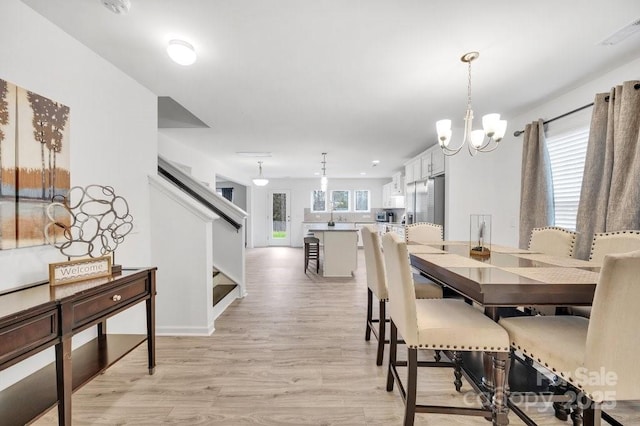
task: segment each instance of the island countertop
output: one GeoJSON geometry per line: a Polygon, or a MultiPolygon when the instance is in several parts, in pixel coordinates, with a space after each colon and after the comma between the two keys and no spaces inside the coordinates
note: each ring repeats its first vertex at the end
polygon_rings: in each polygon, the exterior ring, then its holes
{"type": "Polygon", "coordinates": [[[312,232],[343,231],[351,231],[355,232],[357,229],[354,223],[336,223],[335,226],[328,226],[328,224],[324,222],[318,223],[312,225],[308,230],[312,232]]]}

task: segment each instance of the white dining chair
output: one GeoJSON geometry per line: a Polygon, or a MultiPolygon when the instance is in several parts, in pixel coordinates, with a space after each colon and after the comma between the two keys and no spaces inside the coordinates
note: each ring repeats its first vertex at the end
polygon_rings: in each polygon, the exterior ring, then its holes
{"type": "MultiPolygon", "coordinates": [[[[382,365],[383,359],[384,345],[389,342],[386,338],[386,305],[388,298],[388,290],[380,238],[375,225],[364,225],[361,231],[365,256],[367,279],[367,314],[365,340],[369,342],[372,331],[378,342],[376,365],[382,365]],[[378,301],[378,319],[373,319],[373,300],[374,296],[378,301]]],[[[421,278],[412,275],[416,298],[420,299],[437,298],[442,298],[443,291],[441,286],[421,278]]]]}
{"type": "MultiPolygon", "coordinates": [[[[413,426],[416,413],[431,413],[465,415],[474,415],[493,418],[495,426],[508,424],[505,394],[506,376],[505,371],[509,350],[509,339],[505,330],[480,311],[460,300],[450,299],[429,299],[417,300],[413,286],[406,243],[393,233],[388,233],[383,236],[384,259],[387,276],[391,328],[389,366],[387,378],[387,391],[393,391],[394,383],[398,383],[398,389],[405,405],[404,426],[413,426]],[[459,360],[459,353],[463,351],[482,351],[492,358],[493,366],[493,376],[492,381],[495,386],[495,393],[492,401],[488,398],[484,400],[487,408],[455,407],[448,407],[418,404],[416,398],[418,365],[435,367],[452,366],[456,369],[456,389],[460,392],[460,362],[449,363],[417,361],[417,350],[438,350],[453,351],[455,360],[459,360]],[[408,361],[398,361],[397,356],[398,333],[403,338],[407,346],[408,361]],[[407,376],[406,387],[399,378],[398,367],[407,367],[407,376]]],[[[487,397],[480,393],[480,398],[487,397]]],[[[477,390],[475,384],[469,383],[477,390]]]]}
{"type": "Polygon", "coordinates": [[[572,257],[577,233],[560,227],[543,227],[532,229],[528,249],[531,251],[555,256],[572,257]]]}
{"type": "MultiPolygon", "coordinates": [[[[528,249],[533,252],[541,253],[553,256],[568,257],[572,257],[577,233],[560,227],[542,227],[532,229],[528,249]]],[[[533,314],[552,315],[556,313],[556,306],[531,306],[527,307],[533,314]]]]}
{"type": "Polygon", "coordinates": [[[419,222],[405,226],[405,242],[421,243],[423,244],[443,241],[443,229],[442,225],[425,222],[419,222]]]}
{"type": "MultiPolygon", "coordinates": [[[[609,254],[623,253],[640,250],[640,231],[636,230],[623,230],[621,231],[616,231],[594,234],[589,260],[596,265],[600,265],[603,261],[605,256],[609,254]]],[[[571,314],[589,318],[591,314],[591,307],[585,306],[573,306],[568,309],[571,314]]]]}
{"type": "Polygon", "coordinates": [[[640,274],[640,250],[629,253],[606,255],[595,291],[591,319],[568,315],[503,318],[499,323],[508,331],[512,348],[564,380],[588,401],[574,401],[573,424],[600,425],[601,404],[606,401],[640,400],[640,363],[636,361],[637,350],[640,345],[640,334],[637,329],[640,318],[637,302],[640,298],[640,286],[637,281],[640,274]]]}

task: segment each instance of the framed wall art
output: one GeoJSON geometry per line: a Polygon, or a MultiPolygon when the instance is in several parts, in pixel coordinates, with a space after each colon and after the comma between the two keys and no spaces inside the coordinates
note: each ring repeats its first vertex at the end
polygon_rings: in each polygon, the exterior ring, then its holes
{"type": "Polygon", "coordinates": [[[70,107],[1,79],[0,80],[0,249],[8,249],[41,245],[45,244],[43,231],[48,220],[46,209],[54,197],[66,194],[70,188],[70,149],[69,145],[70,123],[70,107]]]}

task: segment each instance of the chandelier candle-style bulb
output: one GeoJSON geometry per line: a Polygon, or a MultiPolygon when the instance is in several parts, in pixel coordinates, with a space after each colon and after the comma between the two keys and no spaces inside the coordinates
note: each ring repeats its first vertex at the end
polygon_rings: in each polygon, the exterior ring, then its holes
{"type": "Polygon", "coordinates": [[[445,155],[451,156],[456,154],[466,145],[470,154],[473,156],[478,152],[489,152],[495,150],[506,133],[507,121],[500,119],[500,114],[493,113],[483,116],[482,120],[483,130],[473,130],[473,111],[471,107],[471,62],[479,57],[479,52],[469,52],[461,57],[461,61],[468,64],[467,105],[464,118],[464,132],[461,144],[456,148],[449,147],[452,136],[452,121],[447,119],[436,121],[436,129],[438,137],[438,142],[445,155]]]}
{"type": "Polygon", "coordinates": [[[442,146],[448,146],[450,140],[452,135],[451,120],[445,119],[436,122],[436,125],[439,143],[442,146]]]}

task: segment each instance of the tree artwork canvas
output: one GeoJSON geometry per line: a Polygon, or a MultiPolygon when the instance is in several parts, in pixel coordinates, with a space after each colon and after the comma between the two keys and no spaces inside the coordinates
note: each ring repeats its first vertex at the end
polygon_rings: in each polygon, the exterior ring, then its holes
{"type": "MultiPolygon", "coordinates": [[[[44,228],[49,220],[46,213],[47,206],[56,198],[67,194],[70,188],[70,166],[69,131],[70,111],[69,107],[0,79],[0,249],[8,249],[41,245],[45,244],[44,228]]],[[[69,218],[60,218],[65,221],[69,218]]]]}

